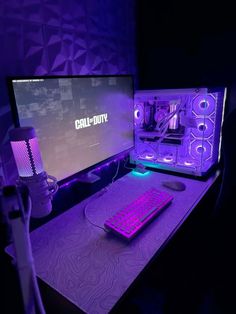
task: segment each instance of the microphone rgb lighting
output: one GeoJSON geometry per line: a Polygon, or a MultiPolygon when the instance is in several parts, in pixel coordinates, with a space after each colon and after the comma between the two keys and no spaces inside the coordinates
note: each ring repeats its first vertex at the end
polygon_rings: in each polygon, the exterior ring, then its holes
{"type": "Polygon", "coordinates": [[[28,187],[30,196],[31,197],[32,207],[31,216],[35,218],[39,218],[48,215],[52,209],[52,205],[51,201],[53,196],[56,192],[58,188],[55,178],[49,175],[44,171],[43,164],[39,147],[38,141],[34,127],[20,127],[14,129],[9,132],[10,140],[19,175],[19,183],[24,184],[28,187]]]}

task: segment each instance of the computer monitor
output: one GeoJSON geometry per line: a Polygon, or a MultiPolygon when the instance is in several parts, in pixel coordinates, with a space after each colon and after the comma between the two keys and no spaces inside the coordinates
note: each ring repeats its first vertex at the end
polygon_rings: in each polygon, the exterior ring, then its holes
{"type": "Polygon", "coordinates": [[[33,126],[37,134],[44,164],[45,171],[62,182],[79,172],[84,173],[89,171],[102,162],[121,153],[131,150],[134,146],[133,121],[133,78],[128,75],[113,75],[109,76],[34,77],[8,78],[12,109],[15,126],[33,126]]]}

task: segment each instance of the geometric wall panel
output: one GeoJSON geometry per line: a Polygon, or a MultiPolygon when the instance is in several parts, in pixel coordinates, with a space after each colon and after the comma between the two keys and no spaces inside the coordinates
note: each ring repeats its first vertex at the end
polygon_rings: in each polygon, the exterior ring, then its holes
{"type": "MultiPolygon", "coordinates": [[[[10,0],[6,1],[0,0],[0,41],[1,45],[0,74],[0,106],[5,108],[0,114],[0,132],[4,132],[13,126],[9,114],[7,122],[1,113],[10,110],[5,80],[5,76],[28,75],[51,75],[108,74],[136,74],[135,43],[135,1],[131,0],[127,2],[122,0],[111,1],[103,0],[98,1],[58,0],[10,0]]],[[[0,142],[0,155],[7,151],[5,147],[7,140],[0,142]]],[[[4,161],[12,156],[3,156],[4,161]]],[[[3,138],[7,138],[4,133],[3,138]]]]}

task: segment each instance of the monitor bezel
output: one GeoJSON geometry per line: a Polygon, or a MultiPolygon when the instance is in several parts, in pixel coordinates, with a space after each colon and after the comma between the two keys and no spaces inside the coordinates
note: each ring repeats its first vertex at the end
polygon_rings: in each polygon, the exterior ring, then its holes
{"type": "MultiPolygon", "coordinates": [[[[10,105],[14,127],[20,127],[20,122],[18,112],[15,95],[14,90],[13,81],[16,80],[44,79],[77,78],[86,78],[119,77],[126,77],[131,79],[132,86],[132,90],[133,108],[134,110],[134,78],[132,74],[109,74],[101,75],[97,74],[93,75],[92,73],[88,75],[61,75],[37,76],[39,75],[33,76],[9,76],[6,78],[10,105]]],[[[129,148],[96,163],[65,178],[58,180],[59,187],[66,183],[78,180],[80,176],[90,172],[94,171],[103,165],[115,160],[121,156],[125,156],[129,154],[129,152],[133,150],[135,146],[134,137],[134,127],[132,134],[133,141],[133,145],[129,148]]],[[[133,121],[134,126],[134,115],[132,115],[133,121]]]]}

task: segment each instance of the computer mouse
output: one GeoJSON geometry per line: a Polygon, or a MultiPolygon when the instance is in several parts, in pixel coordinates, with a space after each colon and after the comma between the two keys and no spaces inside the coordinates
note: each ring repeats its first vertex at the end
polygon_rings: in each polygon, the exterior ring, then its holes
{"type": "Polygon", "coordinates": [[[186,189],[186,185],[183,182],[179,181],[166,181],[162,182],[162,185],[172,190],[179,191],[184,191],[186,189]]]}

